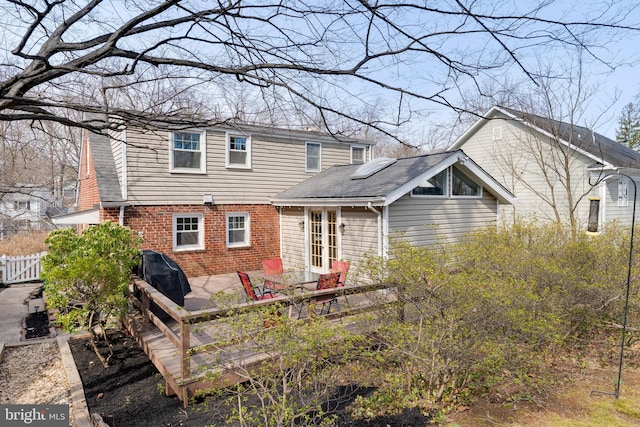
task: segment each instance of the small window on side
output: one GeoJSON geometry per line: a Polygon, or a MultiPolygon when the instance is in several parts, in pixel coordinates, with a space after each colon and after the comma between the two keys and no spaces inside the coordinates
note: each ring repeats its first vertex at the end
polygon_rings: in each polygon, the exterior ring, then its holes
{"type": "Polygon", "coordinates": [[[226,158],[226,166],[230,168],[238,168],[251,169],[251,137],[246,135],[236,135],[227,133],[226,136],[227,143],[226,158]]]}
{"type": "Polygon", "coordinates": [[[173,219],[173,250],[176,251],[185,250],[204,249],[203,220],[203,216],[200,214],[174,214],[173,219]]]}
{"type": "Polygon", "coordinates": [[[452,168],[452,187],[451,192],[452,196],[457,197],[478,197],[482,195],[482,187],[472,180],[459,170],[455,168],[452,168]]]}
{"type": "Polygon", "coordinates": [[[245,247],[250,245],[249,220],[249,213],[231,213],[226,215],[227,221],[227,247],[233,248],[234,247],[245,247]]]}
{"type": "Polygon", "coordinates": [[[321,171],[321,143],[316,143],[306,142],[306,172],[317,172],[321,171]]]}
{"type": "Polygon", "coordinates": [[[493,132],[492,139],[495,140],[501,140],[502,138],[502,127],[500,126],[495,126],[497,127],[493,127],[493,132]]]}
{"type": "Polygon", "coordinates": [[[624,179],[622,180],[618,180],[618,201],[617,205],[621,207],[625,207],[629,205],[628,192],[628,184],[629,184],[628,180],[624,179]]]}
{"type": "Polygon", "coordinates": [[[367,161],[366,156],[366,148],[367,147],[363,146],[352,145],[351,148],[351,164],[361,164],[366,162],[367,161]]]}

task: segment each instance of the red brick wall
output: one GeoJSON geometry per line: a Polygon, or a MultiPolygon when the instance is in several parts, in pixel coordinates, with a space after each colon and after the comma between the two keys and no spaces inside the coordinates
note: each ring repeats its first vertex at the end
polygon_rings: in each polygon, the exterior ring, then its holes
{"type": "Polygon", "coordinates": [[[82,155],[80,161],[80,170],[78,184],[78,210],[82,211],[83,210],[92,209],[100,203],[98,188],[94,166],[89,144],[88,143],[88,131],[84,132],[83,140],[82,155]]]}
{"type": "MultiPolygon", "coordinates": [[[[280,255],[279,234],[279,218],[277,209],[270,205],[225,205],[221,206],[187,205],[167,205],[165,206],[137,206],[125,208],[124,224],[141,233],[144,239],[143,248],[155,250],[164,253],[177,262],[188,277],[227,273],[239,270],[260,270],[263,259],[280,255]],[[173,252],[173,242],[172,225],[173,213],[201,213],[204,219],[204,231],[205,249],[173,252]],[[251,245],[245,248],[226,248],[226,216],[227,212],[249,212],[251,245]]],[[[117,209],[113,209],[111,215],[117,223],[117,209]]]]}

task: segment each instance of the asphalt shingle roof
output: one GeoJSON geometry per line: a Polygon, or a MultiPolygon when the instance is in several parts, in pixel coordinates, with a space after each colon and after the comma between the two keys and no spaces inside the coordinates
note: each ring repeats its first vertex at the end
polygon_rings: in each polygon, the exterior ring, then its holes
{"type": "Polygon", "coordinates": [[[559,137],[565,141],[616,167],[640,168],[640,153],[602,135],[592,131],[585,127],[574,125],[540,116],[503,107],[497,107],[501,110],[509,114],[551,134],[559,137]]]}

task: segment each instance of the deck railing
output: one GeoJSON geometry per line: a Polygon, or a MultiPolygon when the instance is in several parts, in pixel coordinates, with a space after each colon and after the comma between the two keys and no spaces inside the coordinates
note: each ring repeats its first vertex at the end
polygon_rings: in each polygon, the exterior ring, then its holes
{"type": "MultiPolygon", "coordinates": [[[[239,304],[235,306],[231,312],[228,307],[206,309],[195,311],[188,311],[172,301],[145,281],[134,277],[133,284],[140,294],[139,302],[142,315],[142,322],[143,332],[152,322],[175,347],[180,356],[182,383],[188,382],[191,378],[191,356],[206,350],[206,346],[191,346],[191,328],[196,327],[199,323],[208,322],[225,317],[247,310],[256,310],[275,304],[288,305],[306,303],[312,304],[315,298],[322,296],[333,296],[337,297],[374,291],[384,289],[385,285],[373,284],[342,287],[317,291],[310,291],[292,296],[284,295],[269,299],[239,304]],[[161,319],[152,313],[150,308],[152,303],[155,304],[177,323],[177,334],[161,319]]],[[[362,312],[365,308],[351,308],[326,315],[325,318],[331,318],[342,317],[362,312]]],[[[181,396],[184,402],[185,396],[181,396]]]]}

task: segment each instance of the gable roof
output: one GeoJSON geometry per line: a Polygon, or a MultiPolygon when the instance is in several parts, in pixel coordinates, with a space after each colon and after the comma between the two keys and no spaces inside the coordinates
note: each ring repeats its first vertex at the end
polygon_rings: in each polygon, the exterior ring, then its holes
{"type": "Polygon", "coordinates": [[[374,165],[379,159],[363,164],[334,166],[273,197],[270,201],[277,206],[317,206],[321,205],[362,206],[369,204],[380,206],[387,206],[406,194],[426,180],[454,164],[486,189],[502,203],[513,203],[516,199],[510,192],[482,169],[460,150],[442,153],[395,159],[384,162],[381,169],[373,172],[366,170],[370,165],[374,165]],[[365,169],[365,173],[353,176],[359,170],[365,169]]]}
{"type": "Polygon", "coordinates": [[[495,106],[480,119],[451,145],[450,149],[459,149],[475,133],[490,120],[498,117],[516,120],[545,135],[552,138],[557,138],[565,145],[574,147],[580,152],[593,160],[600,165],[612,167],[631,168],[640,168],[640,153],[585,127],[556,120],[499,106],[495,106]]]}
{"type": "Polygon", "coordinates": [[[101,204],[114,204],[118,205],[126,202],[122,196],[122,192],[110,141],[108,137],[102,134],[93,132],[89,132],[89,142],[99,194],[101,204]]]}

